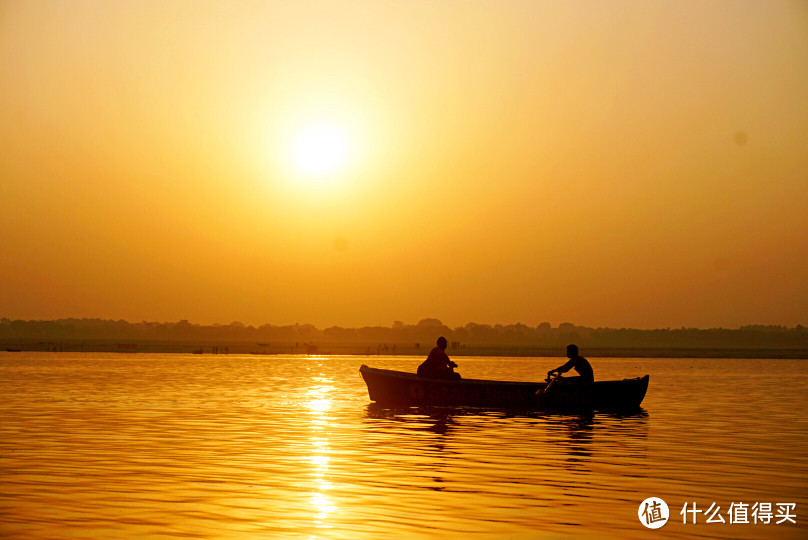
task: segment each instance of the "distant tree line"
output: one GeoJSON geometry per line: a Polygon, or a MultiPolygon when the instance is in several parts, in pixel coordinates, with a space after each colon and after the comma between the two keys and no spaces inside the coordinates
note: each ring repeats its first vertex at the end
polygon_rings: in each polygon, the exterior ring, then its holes
{"type": "Polygon", "coordinates": [[[12,320],[3,317],[0,321],[0,339],[60,340],[187,341],[276,343],[281,342],[352,344],[400,344],[410,346],[431,347],[439,335],[446,337],[452,348],[475,347],[562,347],[572,342],[584,347],[619,348],[808,349],[808,329],[800,324],[795,327],[754,325],[743,326],[737,329],[704,329],[690,328],[642,330],[636,329],[592,328],[563,323],[556,327],[544,322],[534,327],[521,324],[497,325],[471,323],[451,329],[436,319],[425,319],[412,326],[396,320],[391,327],[346,328],[334,326],[321,330],[310,324],[252,326],[241,323],[201,325],[184,320],[177,322],[145,322],[131,323],[124,320],[84,319],[35,320],[12,320]]]}

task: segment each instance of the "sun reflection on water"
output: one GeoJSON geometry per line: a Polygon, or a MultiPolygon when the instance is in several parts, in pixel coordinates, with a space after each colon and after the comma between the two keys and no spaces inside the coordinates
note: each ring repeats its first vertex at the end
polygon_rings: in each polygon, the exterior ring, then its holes
{"type": "Polygon", "coordinates": [[[332,406],[333,401],[328,395],[334,389],[327,378],[318,377],[313,380],[320,384],[314,386],[305,393],[309,400],[304,404],[311,415],[310,422],[310,428],[314,436],[310,437],[311,447],[311,454],[307,461],[311,466],[311,475],[313,479],[313,490],[309,501],[314,511],[313,518],[314,525],[319,528],[329,528],[333,526],[327,522],[329,515],[339,510],[333,501],[326,493],[333,485],[327,478],[330,462],[330,448],[327,430],[330,420],[328,413],[332,406]]]}

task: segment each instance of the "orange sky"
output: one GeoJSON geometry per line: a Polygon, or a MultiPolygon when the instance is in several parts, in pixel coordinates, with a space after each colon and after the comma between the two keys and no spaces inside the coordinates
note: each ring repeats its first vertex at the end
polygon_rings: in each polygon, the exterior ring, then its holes
{"type": "Polygon", "coordinates": [[[335,2],[35,2],[4,0],[0,7],[0,190],[0,316],[15,318],[89,317],[257,324],[383,325],[435,316],[452,327],[471,322],[633,327],[736,326],[746,323],[808,325],[808,3],[803,1],[335,2]],[[314,176],[298,160],[295,146],[314,126],[335,130],[345,152],[314,176]]]}

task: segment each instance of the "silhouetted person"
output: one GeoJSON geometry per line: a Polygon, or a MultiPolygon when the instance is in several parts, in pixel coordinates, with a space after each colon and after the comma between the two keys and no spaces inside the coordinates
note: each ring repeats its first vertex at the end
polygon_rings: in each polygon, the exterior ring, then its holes
{"type": "Polygon", "coordinates": [[[565,377],[563,381],[568,382],[590,383],[594,381],[593,369],[587,359],[579,355],[578,347],[572,344],[567,346],[566,353],[569,360],[561,366],[548,372],[548,377],[557,372],[560,375],[574,368],[579,375],[575,377],[565,377]]]}
{"type": "Polygon", "coordinates": [[[458,365],[451,361],[445,351],[447,347],[447,341],[445,337],[439,337],[437,341],[437,346],[432,349],[427,358],[418,368],[417,373],[420,377],[444,379],[461,379],[460,375],[452,370],[458,365]]]}

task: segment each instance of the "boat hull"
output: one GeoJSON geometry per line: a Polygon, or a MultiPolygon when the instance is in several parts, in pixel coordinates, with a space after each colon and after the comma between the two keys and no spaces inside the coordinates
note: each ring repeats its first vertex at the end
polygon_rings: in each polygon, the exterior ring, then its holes
{"type": "Polygon", "coordinates": [[[362,364],[360,372],[367,386],[370,399],[380,404],[400,406],[420,406],[424,405],[523,408],[567,408],[600,410],[638,409],[647,391],[649,375],[640,378],[579,384],[557,382],[545,393],[546,383],[483,380],[475,379],[449,380],[423,378],[411,373],[373,368],[362,364]]]}

